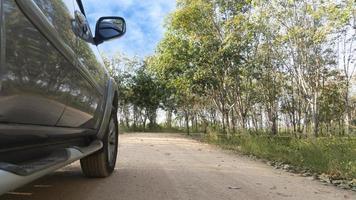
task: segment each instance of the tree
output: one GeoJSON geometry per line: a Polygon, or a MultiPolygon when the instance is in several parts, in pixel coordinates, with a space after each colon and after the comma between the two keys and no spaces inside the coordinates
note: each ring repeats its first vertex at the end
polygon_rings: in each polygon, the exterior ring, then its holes
{"type": "Polygon", "coordinates": [[[162,105],[168,111],[169,125],[173,111],[184,120],[188,134],[191,126],[196,128],[211,126],[229,136],[236,133],[269,133],[273,136],[278,134],[282,128],[296,137],[318,136],[329,131],[330,126],[346,127],[353,116],[350,90],[355,67],[353,53],[355,10],[355,2],[350,0],[338,1],[312,1],[306,0],[296,1],[274,0],[263,1],[259,0],[240,1],[226,0],[178,0],[176,10],[167,19],[165,36],[158,46],[155,55],[148,59],[147,67],[166,92],[163,96],[162,105]],[[334,48],[338,43],[341,48],[334,48]]]}

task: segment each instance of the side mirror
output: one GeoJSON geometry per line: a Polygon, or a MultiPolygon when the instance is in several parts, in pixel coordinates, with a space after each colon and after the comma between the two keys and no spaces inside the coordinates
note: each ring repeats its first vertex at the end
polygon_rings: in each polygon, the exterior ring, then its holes
{"type": "Polygon", "coordinates": [[[96,27],[96,31],[94,40],[96,45],[103,43],[105,41],[121,37],[122,36],[126,33],[126,23],[123,17],[101,17],[97,22],[96,27]]]}

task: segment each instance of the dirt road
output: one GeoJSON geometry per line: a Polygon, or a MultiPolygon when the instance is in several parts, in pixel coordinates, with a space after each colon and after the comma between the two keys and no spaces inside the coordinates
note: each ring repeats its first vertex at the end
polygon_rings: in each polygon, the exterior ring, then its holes
{"type": "Polygon", "coordinates": [[[244,157],[225,152],[214,147],[191,140],[178,135],[168,134],[127,134],[120,137],[121,142],[118,166],[112,177],[105,179],[87,179],[82,176],[78,162],[18,190],[14,193],[0,197],[0,200],[10,199],[33,200],[173,200],[177,199],[184,200],[252,200],[261,199],[266,200],[271,199],[275,200],[280,199],[320,199],[324,200],[333,199],[356,199],[356,193],[329,186],[324,186],[319,182],[275,169],[263,163],[244,157]]]}

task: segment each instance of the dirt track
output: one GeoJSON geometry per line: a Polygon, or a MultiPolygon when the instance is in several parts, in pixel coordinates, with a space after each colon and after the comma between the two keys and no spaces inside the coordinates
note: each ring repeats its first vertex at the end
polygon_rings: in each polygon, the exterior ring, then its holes
{"type": "Polygon", "coordinates": [[[87,179],[82,176],[78,162],[20,189],[13,193],[0,197],[0,200],[10,199],[41,200],[171,200],[179,199],[186,200],[224,200],[231,199],[236,200],[275,199],[356,199],[356,193],[339,189],[331,186],[324,186],[319,182],[275,169],[260,162],[222,151],[214,147],[191,140],[178,135],[170,134],[129,134],[120,136],[120,151],[117,169],[111,178],[104,179],[87,179]]]}

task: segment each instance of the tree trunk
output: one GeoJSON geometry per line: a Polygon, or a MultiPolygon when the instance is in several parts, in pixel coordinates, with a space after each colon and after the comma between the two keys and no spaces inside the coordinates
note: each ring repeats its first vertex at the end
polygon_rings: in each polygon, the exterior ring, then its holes
{"type": "Polygon", "coordinates": [[[147,118],[148,117],[144,116],[143,123],[143,131],[145,132],[147,120],[147,118]]]}
{"type": "Polygon", "coordinates": [[[231,117],[232,131],[234,135],[236,132],[236,118],[234,114],[234,111],[232,111],[231,113],[231,117]]]}
{"type": "Polygon", "coordinates": [[[166,127],[170,129],[171,127],[172,129],[172,109],[168,109],[166,112],[166,127]]]}
{"type": "Polygon", "coordinates": [[[273,116],[272,119],[272,128],[271,126],[272,135],[277,135],[278,133],[278,125],[277,121],[278,117],[277,116],[273,116]]]}
{"type": "Polygon", "coordinates": [[[185,122],[187,135],[190,135],[189,124],[189,112],[185,110],[184,112],[185,118],[185,122]]]}
{"type": "Polygon", "coordinates": [[[312,118],[313,128],[313,132],[315,137],[318,137],[319,129],[318,111],[317,102],[317,92],[314,92],[313,98],[312,101],[313,101],[312,104],[312,118]]]}
{"type": "Polygon", "coordinates": [[[349,135],[350,123],[351,118],[352,120],[351,115],[350,107],[349,96],[349,83],[348,80],[346,85],[345,100],[345,104],[346,104],[344,120],[345,128],[345,134],[348,135],[349,135]]]}
{"type": "Polygon", "coordinates": [[[137,108],[138,107],[134,106],[133,111],[133,116],[134,114],[133,119],[134,117],[133,122],[133,127],[136,128],[137,126],[137,111],[138,113],[137,108]]]}
{"type": "Polygon", "coordinates": [[[230,134],[231,127],[230,125],[229,112],[227,110],[223,111],[225,112],[225,117],[227,130],[225,130],[226,132],[224,133],[229,134],[230,134]]]}

